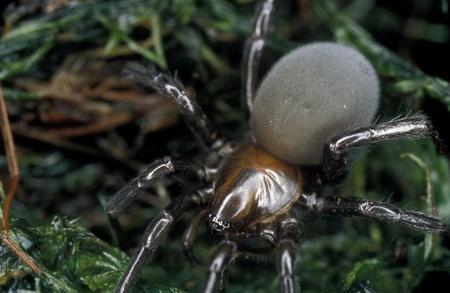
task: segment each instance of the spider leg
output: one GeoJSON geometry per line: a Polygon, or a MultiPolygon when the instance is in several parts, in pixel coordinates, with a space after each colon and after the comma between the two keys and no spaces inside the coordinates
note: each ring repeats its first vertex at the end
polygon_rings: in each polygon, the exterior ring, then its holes
{"type": "Polygon", "coordinates": [[[130,204],[156,180],[178,171],[185,172],[187,171],[195,174],[202,180],[209,180],[210,174],[209,169],[199,164],[193,162],[181,160],[176,160],[166,157],[166,158],[154,161],[148,168],[148,169],[128,183],[115,193],[112,198],[108,201],[106,210],[108,214],[115,216],[119,214],[130,204]]]}
{"type": "Polygon", "coordinates": [[[181,82],[176,76],[172,77],[171,75],[158,71],[154,66],[143,66],[136,63],[131,63],[125,70],[126,74],[135,81],[145,86],[148,86],[160,93],[169,96],[175,102],[188,125],[192,131],[208,149],[216,151],[220,154],[227,154],[231,149],[230,145],[223,139],[215,129],[210,121],[199,105],[194,97],[189,95],[181,82]]]}
{"type": "Polygon", "coordinates": [[[265,0],[262,4],[257,14],[254,24],[252,35],[246,40],[244,52],[244,57],[242,67],[242,75],[241,73],[242,81],[242,96],[245,100],[249,112],[252,112],[252,106],[255,95],[259,64],[261,56],[266,40],[268,33],[270,23],[270,19],[273,8],[273,4],[274,0],[265,0]]]}
{"type": "Polygon", "coordinates": [[[399,223],[414,229],[432,233],[449,235],[450,231],[448,226],[439,217],[419,212],[401,209],[393,205],[387,203],[355,198],[325,197],[318,197],[315,195],[306,195],[304,193],[300,199],[300,204],[308,209],[323,213],[347,216],[360,216],[373,218],[384,221],[399,223]]]}
{"type": "Polygon", "coordinates": [[[296,292],[295,289],[294,275],[295,265],[295,250],[296,246],[293,240],[287,239],[283,239],[278,243],[279,272],[281,280],[281,286],[282,292],[287,293],[292,293],[296,292]]]}
{"type": "Polygon", "coordinates": [[[221,286],[222,280],[221,280],[228,265],[236,254],[237,250],[237,245],[235,242],[228,240],[223,240],[220,244],[216,250],[213,257],[209,267],[209,275],[207,281],[205,285],[204,293],[209,293],[216,292],[219,287],[221,286]]]}
{"type": "Polygon", "coordinates": [[[152,258],[158,248],[161,241],[168,232],[171,227],[181,216],[186,210],[196,207],[199,203],[199,199],[198,194],[194,193],[194,194],[180,198],[172,203],[168,208],[161,211],[158,214],[150,223],[145,230],[141,243],[137,251],[129,262],[127,268],[116,286],[115,291],[117,293],[131,292],[132,289],[143,266],[147,260],[152,258]]]}
{"type": "Polygon", "coordinates": [[[145,231],[143,241],[137,252],[130,261],[126,270],[116,287],[115,292],[117,293],[130,292],[136,281],[143,266],[148,259],[152,257],[164,235],[168,232],[168,230],[174,221],[174,215],[165,210],[163,210],[154,218],[145,231]]]}
{"type": "Polygon", "coordinates": [[[200,263],[196,256],[195,255],[192,249],[195,239],[197,231],[198,226],[201,220],[203,219],[207,212],[206,208],[198,214],[192,219],[191,223],[186,230],[183,237],[183,251],[185,255],[190,262],[195,265],[200,263]]]}
{"type": "Polygon", "coordinates": [[[428,119],[421,114],[416,116],[399,119],[384,123],[379,124],[369,127],[361,128],[356,130],[334,138],[324,147],[323,154],[322,172],[326,181],[332,183],[339,182],[344,176],[347,170],[348,158],[345,153],[346,149],[372,144],[381,141],[405,138],[417,138],[430,137],[438,141],[438,137],[428,119]]]}
{"type": "Polygon", "coordinates": [[[281,291],[285,293],[292,293],[296,292],[295,287],[294,274],[295,268],[295,264],[296,252],[295,254],[296,244],[301,240],[302,232],[297,221],[293,218],[287,218],[280,223],[280,240],[277,245],[278,255],[279,262],[278,269],[280,275],[281,287],[281,291]]]}

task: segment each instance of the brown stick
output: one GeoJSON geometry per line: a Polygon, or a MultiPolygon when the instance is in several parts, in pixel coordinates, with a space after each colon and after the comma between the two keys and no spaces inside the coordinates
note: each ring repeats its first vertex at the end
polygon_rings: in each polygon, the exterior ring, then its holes
{"type": "Polygon", "coordinates": [[[9,173],[9,178],[6,196],[2,208],[2,214],[1,237],[3,241],[15,254],[37,274],[41,274],[42,270],[30,256],[19,246],[10,239],[9,234],[9,224],[11,205],[17,189],[20,178],[20,176],[15,147],[11,131],[6,105],[3,94],[2,88],[0,83],[0,127],[2,132],[9,173]]]}
{"type": "Polygon", "coordinates": [[[5,152],[7,160],[9,175],[8,189],[5,201],[4,200],[3,208],[2,225],[4,230],[9,230],[9,215],[11,204],[17,188],[20,176],[15,149],[15,147],[12,135],[5,101],[4,100],[3,93],[0,85],[0,126],[2,130],[5,152]]]}

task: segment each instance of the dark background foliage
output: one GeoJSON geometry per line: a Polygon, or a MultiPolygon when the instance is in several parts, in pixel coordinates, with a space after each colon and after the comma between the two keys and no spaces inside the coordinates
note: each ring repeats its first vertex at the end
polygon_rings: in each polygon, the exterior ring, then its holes
{"type": "MultiPolygon", "coordinates": [[[[0,76],[8,106],[20,162],[21,182],[12,213],[12,232],[14,237],[44,269],[43,277],[35,276],[5,247],[0,244],[0,292],[27,289],[33,292],[82,292],[92,290],[103,292],[112,290],[149,220],[174,197],[195,188],[194,183],[177,179],[158,182],[117,220],[106,217],[103,206],[107,198],[153,159],[166,155],[185,156],[201,160],[204,156],[168,98],[143,89],[122,78],[120,69],[129,61],[149,61],[164,69],[178,72],[180,78],[224,134],[236,140],[248,131],[245,114],[240,103],[240,65],[244,40],[250,34],[256,0],[150,0],[112,1],[24,0],[11,3],[3,3],[2,37],[0,41],[0,76]]],[[[450,139],[448,127],[450,104],[449,61],[448,1],[382,1],[367,0],[337,1],[313,0],[283,1],[277,1],[273,25],[260,72],[266,72],[280,56],[299,45],[322,40],[333,40],[358,48],[374,65],[382,82],[382,102],[379,120],[384,121],[409,113],[424,112],[428,114],[448,147],[450,139]]],[[[405,229],[401,226],[362,219],[345,219],[305,214],[303,218],[305,238],[298,252],[296,279],[303,291],[390,292],[418,292],[450,285],[450,240],[405,229]]],[[[346,182],[331,192],[388,201],[405,208],[430,212],[434,206],[446,222],[450,221],[450,183],[447,149],[439,154],[429,140],[407,140],[380,144],[358,154],[346,182]]],[[[173,229],[154,260],[145,268],[137,290],[150,292],[163,291],[199,291],[206,276],[206,264],[218,240],[203,227],[194,250],[204,264],[192,267],[181,253],[181,236],[192,215],[188,213],[173,229]]],[[[273,255],[252,260],[237,259],[230,270],[228,291],[233,292],[272,292],[279,287],[273,255]]],[[[6,178],[6,158],[0,155],[1,175],[6,178]]]]}

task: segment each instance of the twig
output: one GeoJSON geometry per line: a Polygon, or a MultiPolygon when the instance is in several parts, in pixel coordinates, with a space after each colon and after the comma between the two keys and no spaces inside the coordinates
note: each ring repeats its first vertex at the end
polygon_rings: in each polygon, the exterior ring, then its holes
{"type": "Polygon", "coordinates": [[[9,224],[11,205],[17,189],[20,177],[19,169],[16,156],[15,147],[12,135],[6,106],[1,85],[0,86],[0,125],[3,137],[5,148],[5,152],[7,160],[9,176],[9,179],[6,196],[2,208],[2,214],[1,237],[3,241],[21,260],[23,262],[29,266],[35,273],[40,275],[42,271],[40,267],[36,263],[26,252],[9,237],[10,228],[9,224]]]}

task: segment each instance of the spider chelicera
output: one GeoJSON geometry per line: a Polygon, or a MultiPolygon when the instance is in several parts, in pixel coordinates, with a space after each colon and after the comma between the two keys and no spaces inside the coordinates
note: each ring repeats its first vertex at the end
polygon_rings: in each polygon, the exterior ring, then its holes
{"type": "Polygon", "coordinates": [[[295,249],[302,236],[302,227],[297,217],[304,209],[322,213],[344,216],[362,216],[390,222],[396,222],[414,229],[441,234],[450,232],[445,223],[437,217],[419,212],[400,209],[388,203],[345,197],[325,197],[320,194],[323,184],[337,184],[345,175],[348,163],[347,150],[385,140],[401,138],[436,137],[429,122],[424,116],[407,117],[373,125],[372,121],[377,110],[379,97],[376,73],[368,61],[355,50],[332,43],[317,43],[298,48],[281,59],[273,68],[256,91],[257,68],[268,31],[274,0],[265,0],[257,13],[253,33],[246,43],[242,76],[243,95],[250,113],[251,134],[245,143],[234,144],[220,136],[192,96],[187,93],[180,81],[151,67],[146,67],[136,64],[129,66],[128,72],[136,81],[172,98],[191,129],[211,153],[217,153],[220,162],[213,166],[187,160],[177,160],[169,157],[153,162],[148,169],[117,192],[108,203],[107,212],[115,216],[121,212],[156,180],[178,172],[193,173],[204,185],[192,194],[177,198],[169,207],[159,212],[147,227],[140,245],[116,288],[116,292],[130,292],[146,260],[152,257],[164,236],[185,211],[195,209],[199,211],[186,231],[183,243],[185,252],[193,258],[191,250],[198,224],[205,219],[210,229],[222,234],[224,239],[218,246],[209,265],[209,273],[204,292],[213,292],[224,287],[224,275],[228,264],[238,255],[248,253],[268,253],[274,249],[278,250],[282,292],[295,292],[294,275],[295,249]]]}

